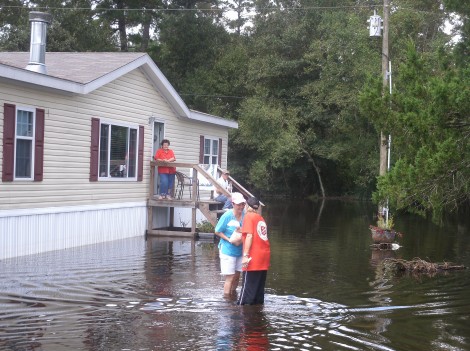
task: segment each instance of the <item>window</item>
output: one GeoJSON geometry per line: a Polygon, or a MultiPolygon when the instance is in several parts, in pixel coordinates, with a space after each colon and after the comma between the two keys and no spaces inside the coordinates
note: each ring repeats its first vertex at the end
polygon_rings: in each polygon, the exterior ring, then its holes
{"type": "Polygon", "coordinates": [[[9,182],[19,180],[24,180],[43,181],[44,144],[45,109],[18,107],[14,104],[4,103],[3,138],[3,143],[0,155],[3,150],[2,182],[9,182]]]}
{"type": "MultiPolygon", "coordinates": [[[[222,152],[222,138],[206,137],[200,134],[200,147],[199,162],[205,170],[215,178],[219,177],[217,172],[218,166],[221,166],[222,152]]],[[[211,190],[213,185],[206,179],[198,174],[200,189],[204,189],[211,190]]]]}
{"type": "Polygon", "coordinates": [[[14,165],[15,171],[15,179],[32,179],[33,176],[32,172],[34,168],[34,147],[35,129],[35,115],[34,110],[27,110],[17,109],[16,117],[15,150],[15,161],[14,165]]]}
{"type": "Polygon", "coordinates": [[[135,180],[139,182],[143,180],[144,139],[144,126],[140,125],[138,127],[114,124],[102,121],[98,118],[91,118],[90,173],[90,181],[94,182],[100,179],[120,179],[125,178],[135,180]]]}
{"type": "Polygon", "coordinates": [[[203,164],[209,164],[216,165],[220,164],[219,161],[219,140],[217,139],[204,138],[204,147],[203,164]]]}
{"type": "Polygon", "coordinates": [[[137,174],[137,158],[138,136],[138,129],[131,127],[111,124],[102,122],[100,125],[99,152],[99,178],[136,178],[137,174]]]}

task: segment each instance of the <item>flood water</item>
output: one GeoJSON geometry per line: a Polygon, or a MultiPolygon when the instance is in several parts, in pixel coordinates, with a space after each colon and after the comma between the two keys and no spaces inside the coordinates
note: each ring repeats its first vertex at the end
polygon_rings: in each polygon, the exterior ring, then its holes
{"type": "Polygon", "coordinates": [[[418,276],[385,274],[377,268],[385,257],[392,257],[410,260],[417,257],[435,262],[452,262],[470,267],[470,234],[468,224],[438,227],[425,220],[409,216],[399,216],[396,227],[405,234],[399,241],[401,247],[396,251],[373,250],[368,225],[372,223],[373,204],[333,201],[315,203],[289,204],[283,201],[269,204],[263,214],[267,220],[272,250],[272,266],[268,274],[265,306],[238,306],[222,297],[223,279],[220,275],[217,248],[212,239],[193,241],[138,238],[0,261],[0,350],[91,350],[395,350],[412,351],[449,350],[470,350],[470,270],[418,276]]]}

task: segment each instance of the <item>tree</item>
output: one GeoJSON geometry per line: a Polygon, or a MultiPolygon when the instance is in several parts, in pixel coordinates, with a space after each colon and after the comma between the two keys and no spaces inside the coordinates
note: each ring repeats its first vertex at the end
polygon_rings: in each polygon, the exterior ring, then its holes
{"type": "Polygon", "coordinates": [[[198,76],[200,71],[210,70],[213,66],[222,49],[229,40],[228,33],[219,25],[214,24],[211,17],[201,16],[196,16],[194,12],[188,11],[174,14],[170,13],[165,15],[161,22],[159,33],[159,44],[151,48],[150,53],[152,57],[158,64],[169,80],[186,100],[184,101],[194,108],[194,76],[198,76]]]}
{"type": "Polygon", "coordinates": [[[470,8],[467,1],[453,0],[443,0],[445,7],[446,11],[450,12],[454,12],[457,18],[457,21],[451,21],[454,28],[453,35],[458,35],[460,39],[455,46],[454,50],[454,54],[456,58],[456,62],[459,66],[464,67],[468,67],[470,56],[470,8]]]}
{"type": "MultiPolygon", "coordinates": [[[[394,137],[394,153],[396,161],[389,174],[379,179],[377,192],[373,196],[378,201],[388,198],[393,206],[398,209],[403,209],[423,215],[431,212],[435,219],[441,219],[444,212],[454,211],[470,202],[470,145],[468,141],[470,134],[470,121],[468,114],[470,107],[470,77],[468,69],[460,70],[448,61],[449,53],[443,51],[433,57],[418,53],[412,41],[408,46],[407,59],[400,67],[396,80],[400,88],[392,97],[390,110],[386,108],[387,101],[382,100],[384,104],[376,104],[364,95],[363,105],[374,119],[377,126],[393,133],[394,137]],[[388,110],[386,118],[378,117],[388,110]]],[[[368,92],[376,95],[375,101],[380,101],[379,97],[372,90],[368,92]]]]}
{"type": "Polygon", "coordinates": [[[248,23],[248,19],[245,15],[250,12],[253,7],[253,1],[237,0],[233,0],[232,2],[228,1],[226,3],[229,9],[233,11],[236,15],[234,19],[230,19],[227,21],[229,29],[235,29],[235,32],[239,35],[241,35],[243,26],[248,23]]]}
{"type": "MultiPolygon", "coordinates": [[[[316,192],[322,196],[339,194],[355,187],[365,189],[374,181],[373,167],[368,166],[375,147],[372,137],[374,131],[365,119],[359,116],[357,97],[366,76],[365,67],[373,67],[371,57],[375,49],[374,45],[369,46],[367,32],[362,29],[364,21],[359,13],[334,10],[330,11],[306,11],[294,9],[298,5],[285,3],[285,6],[293,6],[294,10],[273,10],[271,7],[255,18],[250,47],[249,90],[255,99],[243,101],[240,116],[240,131],[237,135],[236,146],[244,144],[257,155],[256,172],[250,163],[246,163],[246,174],[250,174],[250,182],[260,188],[265,187],[303,196],[316,192]],[[256,149],[247,139],[253,140],[257,133],[264,133],[264,139],[256,149]],[[273,117],[269,119],[268,112],[275,116],[282,116],[282,123],[273,117]],[[246,128],[256,128],[254,135],[246,128]],[[368,156],[357,160],[356,154],[368,156]],[[259,120],[257,125],[248,121],[259,120]]],[[[380,67],[380,55],[375,66],[380,67]]],[[[239,149],[244,158],[246,153],[239,149]]]]}
{"type": "Polygon", "coordinates": [[[97,0],[96,13],[102,18],[108,21],[111,25],[114,31],[117,32],[119,39],[119,46],[121,51],[141,51],[145,52],[149,47],[151,40],[151,31],[157,29],[158,23],[162,15],[161,9],[167,9],[162,0],[97,0]]]}
{"type": "Polygon", "coordinates": [[[94,16],[95,14],[92,8],[91,0],[79,0],[64,2],[56,0],[41,0],[39,1],[17,1],[15,7],[6,7],[4,17],[5,21],[2,27],[0,41],[0,46],[3,50],[16,51],[28,51],[30,42],[30,26],[28,18],[29,11],[33,8],[49,12],[52,16],[52,22],[48,29],[47,51],[109,51],[114,50],[115,45],[112,38],[111,28],[109,23],[101,19],[94,16]]]}
{"type": "Polygon", "coordinates": [[[29,50],[29,35],[28,9],[23,6],[23,2],[20,0],[9,1],[11,0],[2,0],[0,3],[0,50],[5,51],[25,51],[29,50]]]}

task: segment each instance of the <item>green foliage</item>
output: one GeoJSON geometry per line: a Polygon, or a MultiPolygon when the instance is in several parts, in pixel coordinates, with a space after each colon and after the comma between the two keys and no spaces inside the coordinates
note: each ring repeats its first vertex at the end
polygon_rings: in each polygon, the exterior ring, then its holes
{"type": "Polygon", "coordinates": [[[393,148],[396,161],[388,175],[378,181],[378,190],[374,196],[376,202],[388,198],[393,206],[399,209],[405,209],[423,215],[430,213],[438,220],[444,212],[456,210],[470,200],[470,147],[468,141],[470,130],[470,122],[468,114],[470,106],[470,77],[467,70],[461,71],[448,67],[444,70],[436,70],[436,59],[419,55],[413,47],[408,47],[408,60],[401,66],[396,80],[401,88],[392,98],[392,110],[383,125],[393,133],[393,148]]]}
{"type": "Polygon", "coordinates": [[[221,26],[213,25],[211,17],[195,16],[193,12],[188,11],[176,14],[171,13],[164,16],[160,22],[159,35],[159,45],[153,48],[151,54],[152,58],[157,62],[167,77],[175,87],[185,98],[188,104],[192,106],[193,98],[194,76],[200,77],[204,76],[198,72],[208,71],[214,64],[219,55],[220,49],[228,39],[228,34],[221,26]]]}
{"type": "Polygon", "coordinates": [[[214,233],[215,229],[213,225],[209,222],[206,220],[204,220],[197,224],[197,228],[198,232],[207,233],[214,233]]]}
{"type": "Polygon", "coordinates": [[[230,7],[240,11],[251,7],[255,13],[248,30],[239,27],[247,18],[240,17],[229,25],[237,31],[231,34],[223,24],[220,8],[227,5],[219,1],[177,0],[166,2],[159,0],[40,0],[34,1],[0,0],[0,50],[25,51],[29,49],[28,12],[33,8],[49,9],[54,19],[48,31],[48,51],[84,51],[141,50],[149,53],[190,108],[237,120],[240,128],[230,132],[229,166],[237,180],[254,191],[305,197],[312,194],[369,196],[378,183],[374,199],[380,202],[388,198],[392,207],[424,214],[433,213],[436,218],[442,213],[469,205],[469,148],[470,74],[469,61],[470,29],[468,1],[444,0],[394,0],[390,21],[390,56],[393,68],[393,95],[386,94],[382,86],[381,59],[381,39],[369,37],[365,22],[371,14],[370,1],[360,0],[353,3],[349,0],[269,1],[233,1],[230,7]],[[392,135],[392,169],[388,175],[377,179],[380,132],[392,135]],[[455,32],[461,40],[455,43],[441,31],[445,21],[450,18],[450,10],[456,15],[455,32]]]}
{"type": "Polygon", "coordinates": [[[115,46],[110,22],[95,17],[95,13],[92,9],[92,0],[78,0],[65,2],[57,0],[42,0],[40,1],[17,1],[14,5],[10,3],[2,17],[2,25],[0,29],[0,49],[8,51],[28,51],[30,43],[30,27],[28,13],[35,5],[42,9],[51,8],[47,11],[52,15],[52,22],[49,26],[47,33],[47,51],[63,52],[70,51],[115,51],[115,46]]]}
{"type": "Polygon", "coordinates": [[[223,45],[219,45],[218,49],[210,65],[200,65],[194,72],[190,73],[185,81],[184,89],[188,94],[182,93],[184,97],[191,105],[194,109],[202,111],[209,111],[213,114],[238,121],[238,116],[243,97],[249,94],[246,83],[247,79],[247,68],[249,59],[246,46],[242,38],[234,36],[230,36],[223,45]]]}
{"type": "Polygon", "coordinates": [[[18,0],[10,1],[1,0],[0,3],[0,51],[25,51],[29,50],[30,39],[28,13],[28,9],[22,6],[22,1],[18,0]]]}
{"type": "Polygon", "coordinates": [[[392,230],[394,227],[394,220],[393,216],[389,216],[387,221],[383,216],[379,216],[377,222],[377,227],[383,229],[388,230],[392,230]]]}
{"type": "Polygon", "coordinates": [[[454,0],[442,0],[447,11],[455,14],[456,19],[451,18],[451,22],[453,25],[453,35],[459,36],[460,40],[455,45],[453,52],[455,58],[456,64],[463,68],[468,67],[470,56],[470,8],[468,1],[454,0]]]}

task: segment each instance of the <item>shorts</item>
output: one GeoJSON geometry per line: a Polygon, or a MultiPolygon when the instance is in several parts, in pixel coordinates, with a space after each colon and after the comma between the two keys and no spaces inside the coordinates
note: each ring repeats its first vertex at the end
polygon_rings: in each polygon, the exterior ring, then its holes
{"type": "Polygon", "coordinates": [[[219,252],[221,270],[221,274],[224,275],[233,275],[237,271],[241,272],[242,270],[242,256],[237,257],[231,256],[224,254],[220,251],[219,252]]]}

